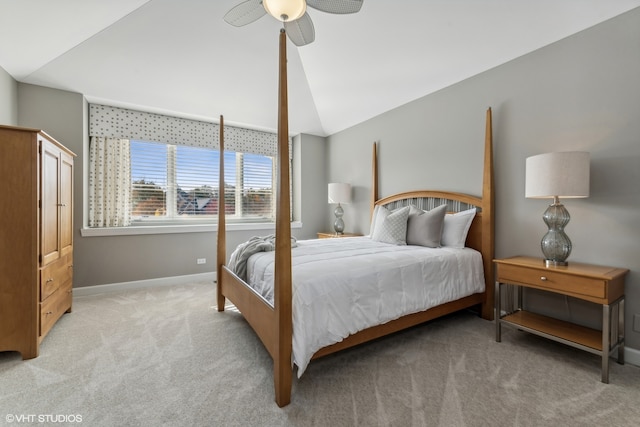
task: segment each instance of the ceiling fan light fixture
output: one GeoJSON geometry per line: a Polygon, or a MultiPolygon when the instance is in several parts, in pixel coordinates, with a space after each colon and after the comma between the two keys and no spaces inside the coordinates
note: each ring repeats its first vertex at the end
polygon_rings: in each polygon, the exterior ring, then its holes
{"type": "Polygon", "coordinates": [[[306,0],[263,0],[263,5],[266,11],[272,16],[282,22],[290,22],[298,19],[304,15],[306,11],[306,0]]]}

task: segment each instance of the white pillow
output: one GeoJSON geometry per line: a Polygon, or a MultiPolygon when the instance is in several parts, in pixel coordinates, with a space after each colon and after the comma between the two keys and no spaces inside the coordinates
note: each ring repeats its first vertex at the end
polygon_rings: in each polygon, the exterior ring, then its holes
{"type": "Polygon", "coordinates": [[[463,211],[453,214],[445,214],[443,231],[441,241],[441,245],[445,247],[464,248],[468,232],[476,213],[476,207],[468,210],[463,211]]]}
{"type": "Polygon", "coordinates": [[[371,235],[371,240],[398,245],[406,245],[406,238],[407,222],[410,210],[410,207],[408,206],[390,211],[382,206],[378,206],[374,212],[374,217],[372,222],[371,235]]]}
{"type": "Polygon", "coordinates": [[[371,222],[370,226],[369,237],[372,237],[375,229],[377,214],[381,207],[380,205],[376,205],[374,209],[373,213],[371,217],[371,222]]]}

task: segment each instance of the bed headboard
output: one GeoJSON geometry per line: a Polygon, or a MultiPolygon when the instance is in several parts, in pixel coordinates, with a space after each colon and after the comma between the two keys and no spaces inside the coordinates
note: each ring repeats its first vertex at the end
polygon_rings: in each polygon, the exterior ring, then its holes
{"type": "Polygon", "coordinates": [[[493,319],[494,275],[494,194],[492,130],[492,120],[491,107],[486,112],[483,182],[482,198],[462,193],[424,190],[405,192],[378,199],[378,193],[377,151],[375,142],[373,148],[373,173],[371,214],[376,206],[380,205],[392,210],[396,208],[411,205],[423,210],[430,210],[443,204],[448,204],[448,212],[459,212],[475,207],[477,211],[467,236],[466,246],[477,250],[482,253],[485,276],[485,289],[486,299],[482,309],[482,318],[493,319]]]}
{"type": "Polygon", "coordinates": [[[475,207],[477,211],[472,223],[467,237],[466,246],[482,252],[482,199],[464,194],[447,192],[423,190],[424,191],[415,191],[396,194],[379,200],[374,203],[374,206],[380,205],[385,207],[390,210],[412,205],[420,209],[427,211],[431,210],[446,203],[448,213],[455,213],[474,208],[475,207]]]}

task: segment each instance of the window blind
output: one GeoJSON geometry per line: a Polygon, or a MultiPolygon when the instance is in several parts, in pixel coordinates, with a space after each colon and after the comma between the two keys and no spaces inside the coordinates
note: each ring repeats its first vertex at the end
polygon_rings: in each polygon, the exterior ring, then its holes
{"type": "MultiPolygon", "coordinates": [[[[219,175],[219,151],[213,149],[137,141],[131,141],[131,175],[132,189],[131,218],[135,221],[153,221],[183,219],[204,219],[218,214],[219,175]]],[[[273,158],[254,154],[238,153],[225,151],[225,208],[227,216],[231,221],[272,221],[275,213],[273,207],[273,158]]]]}

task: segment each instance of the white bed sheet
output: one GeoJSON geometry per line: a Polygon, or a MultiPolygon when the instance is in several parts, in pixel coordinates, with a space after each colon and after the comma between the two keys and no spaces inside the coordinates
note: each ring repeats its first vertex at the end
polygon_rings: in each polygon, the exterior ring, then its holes
{"type": "MultiPolygon", "coordinates": [[[[366,236],[298,241],[298,247],[292,250],[292,271],[293,361],[298,367],[298,378],[303,374],[314,353],[321,348],[333,344],[358,331],[416,312],[483,291],[485,286],[481,253],[472,249],[432,248],[416,246],[399,246],[373,241],[366,236]]],[[[261,252],[250,257],[247,266],[248,283],[273,305],[273,284],[274,252],[261,252]]]]}

